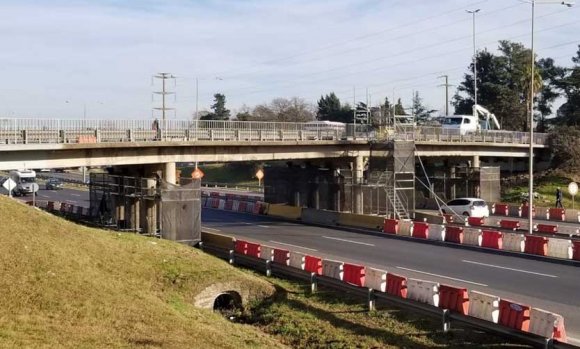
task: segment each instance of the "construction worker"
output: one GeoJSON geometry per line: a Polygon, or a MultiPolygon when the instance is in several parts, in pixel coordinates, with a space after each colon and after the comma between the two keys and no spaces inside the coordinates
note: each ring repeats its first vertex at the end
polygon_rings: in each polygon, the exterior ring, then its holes
{"type": "Polygon", "coordinates": [[[560,187],[558,187],[556,191],[556,208],[563,208],[562,199],[562,192],[560,187]]]}

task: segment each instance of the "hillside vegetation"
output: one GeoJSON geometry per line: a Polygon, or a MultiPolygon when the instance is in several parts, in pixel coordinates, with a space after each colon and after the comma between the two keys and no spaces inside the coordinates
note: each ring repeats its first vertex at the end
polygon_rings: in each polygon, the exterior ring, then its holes
{"type": "Polygon", "coordinates": [[[273,292],[272,286],[258,278],[234,269],[225,263],[192,248],[167,241],[82,227],[0,196],[0,291],[0,348],[28,347],[45,348],[161,347],[166,348],[276,348],[282,346],[278,342],[251,326],[232,323],[213,311],[193,308],[193,299],[198,292],[214,282],[236,281],[266,296],[273,292]]]}

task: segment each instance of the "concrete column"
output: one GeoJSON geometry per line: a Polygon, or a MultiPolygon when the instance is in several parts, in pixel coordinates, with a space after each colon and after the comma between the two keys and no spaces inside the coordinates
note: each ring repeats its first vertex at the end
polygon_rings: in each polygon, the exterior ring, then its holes
{"type": "Polygon", "coordinates": [[[354,177],[353,186],[353,212],[357,214],[363,214],[363,204],[362,189],[364,165],[364,158],[361,156],[357,156],[353,164],[353,173],[354,177]]]}
{"type": "Polygon", "coordinates": [[[173,184],[177,184],[176,173],[176,163],[174,162],[164,163],[163,175],[163,179],[167,182],[173,184]]]}
{"type": "Polygon", "coordinates": [[[480,157],[479,155],[475,155],[474,157],[473,155],[472,166],[472,167],[477,168],[481,167],[480,166],[480,157]]]}

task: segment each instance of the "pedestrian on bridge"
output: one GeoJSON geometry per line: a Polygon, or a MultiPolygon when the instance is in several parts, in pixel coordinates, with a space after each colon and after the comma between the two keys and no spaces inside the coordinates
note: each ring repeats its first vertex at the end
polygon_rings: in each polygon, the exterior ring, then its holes
{"type": "Polygon", "coordinates": [[[556,191],[556,208],[563,208],[562,199],[562,192],[560,187],[558,187],[556,191]]]}

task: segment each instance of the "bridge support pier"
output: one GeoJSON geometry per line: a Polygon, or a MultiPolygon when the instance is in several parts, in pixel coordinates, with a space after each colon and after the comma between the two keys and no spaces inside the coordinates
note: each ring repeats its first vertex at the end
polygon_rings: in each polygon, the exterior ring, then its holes
{"type": "Polygon", "coordinates": [[[472,163],[472,167],[475,168],[479,168],[480,166],[480,157],[479,155],[475,155],[474,157],[473,155],[472,163]]]}
{"type": "Polygon", "coordinates": [[[163,179],[167,182],[171,184],[177,184],[176,173],[176,163],[174,162],[164,163],[163,175],[163,179]]]}
{"type": "Polygon", "coordinates": [[[357,156],[353,164],[353,187],[352,185],[353,191],[353,212],[357,214],[363,214],[363,204],[362,189],[361,184],[363,184],[364,160],[363,156],[357,156]]]}

